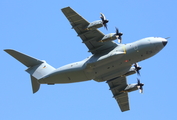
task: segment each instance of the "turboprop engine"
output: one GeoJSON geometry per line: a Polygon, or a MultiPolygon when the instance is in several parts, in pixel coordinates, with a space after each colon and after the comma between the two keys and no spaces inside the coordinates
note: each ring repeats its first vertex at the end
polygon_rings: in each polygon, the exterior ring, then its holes
{"type": "Polygon", "coordinates": [[[128,72],[123,75],[127,76],[132,75],[132,74],[137,73],[140,77],[140,73],[141,67],[137,64],[139,63],[134,63],[133,67],[134,66],[133,68],[132,66],[128,72]]]}
{"type": "Polygon", "coordinates": [[[98,21],[95,21],[89,24],[86,29],[90,30],[102,27],[103,25],[102,21],[100,20],[96,20],[98,21]]]}
{"type": "Polygon", "coordinates": [[[117,27],[116,29],[116,33],[111,33],[104,36],[99,42],[114,41],[112,40],[118,39],[118,42],[121,43],[122,43],[122,37],[120,37],[124,34],[120,32],[119,31],[117,27]]]}
{"type": "Polygon", "coordinates": [[[89,30],[99,28],[103,26],[107,29],[107,23],[109,22],[104,15],[105,14],[99,13],[101,14],[101,18],[100,16],[101,20],[98,20],[93,22],[88,25],[86,29],[89,30]]]}
{"type": "Polygon", "coordinates": [[[120,92],[131,92],[139,89],[141,94],[142,92],[143,94],[143,88],[144,84],[142,82],[141,84],[139,79],[137,79],[137,83],[133,84],[126,85],[128,86],[122,91],[120,92]]]}
{"type": "Polygon", "coordinates": [[[112,41],[116,39],[117,39],[116,34],[115,33],[111,33],[106,35],[98,42],[101,42],[112,41]]]}

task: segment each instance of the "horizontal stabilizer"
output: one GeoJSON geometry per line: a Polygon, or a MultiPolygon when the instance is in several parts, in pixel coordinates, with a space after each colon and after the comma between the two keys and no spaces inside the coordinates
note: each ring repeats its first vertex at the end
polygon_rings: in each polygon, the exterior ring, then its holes
{"type": "Polygon", "coordinates": [[[19,52],[11,49],[5,49],[4,51],[8,53],[9,54],[22,63],[26,66],[29,67],[35,66],[36,65],[44,63],[43,62],[43,61],[36,59],[32,57],[19,52]]]}

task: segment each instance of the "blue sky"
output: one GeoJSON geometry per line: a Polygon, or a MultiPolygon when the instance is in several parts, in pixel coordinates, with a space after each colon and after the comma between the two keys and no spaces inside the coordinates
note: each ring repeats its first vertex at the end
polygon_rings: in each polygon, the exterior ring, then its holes
{"type": "MultiPolygon", "coordinates": [[[[122,119],[126,120],[130,119],[157,120],[155,119],[165,120],[169,119],[173,120],[177,118],[176,110],[177,104],[177,100],[176,93],[177,89],[176,72],[176,51],[177,13],[177,0],[167,0],[122,0],[100,1],[91,0],[87,1],[77,0],[72,1],[66,0],[49,0],[0,0],[0,47],[1,64],[0,96],[0,120],[32,120],[47,120],[49,119],[56,120],[60,119],[65,120],[113,120],[122,119]],[[79,61],[91,55],[86,47],[71,27],[68,21],[63,14],[60,9],[69,6],[71,7],[86,19],[91,22],[100,19],[100,12],[104,13],[109,20],[107,32],[104,28],[99,28],[104,34],[115,32],[115,25],[120,31],[124,33],[123,38],[123,43],[129,43],[147,37],[155,36],[156,37],[171,37],[167,45],[163,50],[153,57],[139,63],[142,67],[140,80],[145,84],[144,89],[144,93],[140,94],[136,91],[129,94],[129,98],[131,110],[127,112],[122,113],[119,108],[116,102],[113,98],[108,86],[105,82],[99,83],[92,80],[87,82],[68,84],[58,84],[53,86],[41,85],[40,89],[36,94],[32,94],[31,83],[29,75],[24,70],[27,68],[3,51],[8,48],[14,49],[42,60],[46,60],[48,63],[57,68],[68,63],[79,61]]],[[[128,77],[128,82],[132,83],[136,82],[137,74],[128,77]]]]}

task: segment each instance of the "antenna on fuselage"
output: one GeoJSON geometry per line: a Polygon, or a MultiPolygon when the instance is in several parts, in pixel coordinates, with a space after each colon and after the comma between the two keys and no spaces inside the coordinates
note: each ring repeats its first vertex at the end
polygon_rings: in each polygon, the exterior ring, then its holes
{"type": "Polygon", "coordinates": [[[169,39],[171,37],[167,37],[164,39],[169,39]]]}

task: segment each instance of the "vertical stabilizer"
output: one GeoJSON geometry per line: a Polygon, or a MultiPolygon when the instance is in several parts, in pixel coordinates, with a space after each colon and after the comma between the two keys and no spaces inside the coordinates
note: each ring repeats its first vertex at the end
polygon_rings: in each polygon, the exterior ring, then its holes
{"type": "Polygon", "coordinates": [[[43,63],[30,67],[26,70],[28,73],[37,79],[38,79],[38,80],[47,75],[55,70],[56,69],[44,61],[43,62],[43,63]]]}
{"type": "Polygon", "coordinates": [[[32,89],[33,93],[35,93],[39,90],[40,86],[40,84],[37,79],[32,76],[31,75],[31,79],[32,89]]]}

